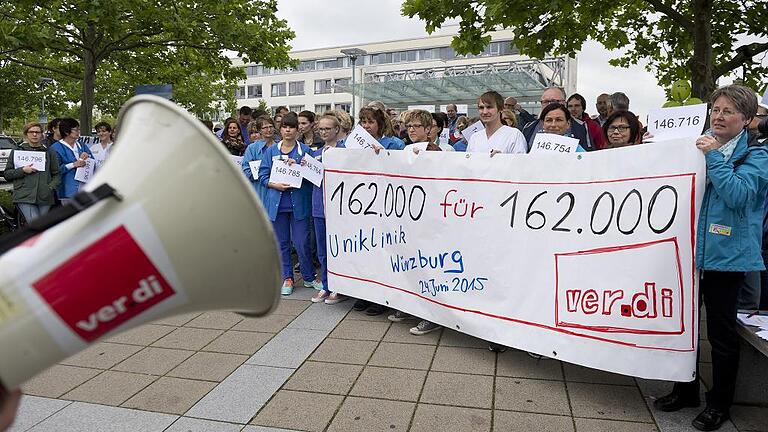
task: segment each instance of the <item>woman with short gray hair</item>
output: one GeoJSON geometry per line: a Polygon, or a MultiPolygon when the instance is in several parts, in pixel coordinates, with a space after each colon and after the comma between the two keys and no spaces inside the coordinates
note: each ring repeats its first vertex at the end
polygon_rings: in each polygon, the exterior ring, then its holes
{"type": "MultiPolygon", "coordinates": [[[[696,264],[699,271],[699,283],[700,297],[706,309],[707,333],[712,349],[712,387],[706,395],[706,408],[693,420],[692,425],[700,430],[717,430],[729,417],[729,410],[733,402],[739,359],[740,346],[737,331],[737,296],[746,272],[764,270],[761,249],[763,210],[768,184],[768,149],[762,146],[748,146],[747,126],[758,111],[754,92],[741,86],[729,85],[713,92],[710,119],[711,128],[696,140],[696,146],[705,155],[707,178],[698,224],[696,251],[696,264]]],[[[692,382],[676,383],[673,392],[654,401],[655,408],[668,412],[699,405],[699,372],[692,382]]]]}

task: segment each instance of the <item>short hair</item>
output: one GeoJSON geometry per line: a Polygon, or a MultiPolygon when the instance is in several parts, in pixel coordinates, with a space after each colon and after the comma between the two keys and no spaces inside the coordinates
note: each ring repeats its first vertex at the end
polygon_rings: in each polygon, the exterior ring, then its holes
{"type": "Polygon", "coordinates": [[[478,99],[486,104],[492,104],[499,110],[503,109],[504,104],[503,102],[503,98],[498,92],[494,91],[489,91],[482,94],[478,99]]]}
{"type": "Polygon", "coordinates": [[[257,108],[252,111],[252,117],[257,118],[262,116],[267,115],[267,111],[261,108],[257,108]]]}
{"type": "Polygon", "coordinates": [[[28,132],[32,127],[36,127],[40,128],[41,133],[43,129],[42,125],[38,122],[28,122],[30,123],[26,123],[23,127],[23,135],[26,135],[28,132]]]}
{"type": "Polygon", "coordinates": [[[247,127],[247,131],[249,135],[252,133],[256,132],[260,132],[260,128],[257,120],[253,120],[248,123],[247,127]]]}
{"type": "Polygon", "coordinates": [[[560,103],[551,103],[542,109],[540,116],[540,120],[543,121],[548,113],[555,110],[562,110],[565,114],[566,121],[571,121],[572,117],[566,106],[560,103]]]}
{"type": "Polygon", "coordinates": [[[249,116],[252,114],[252,110],[250,107],[246,106],[241,106],[238,113],[241,115],[245,115],[249,116]]]}
{"type": "Polygon", "coordinates": [[[404,112],[403,120],[406,125],[411,122],[415,120],[419,122],[426,127],[431,127],[432,121],[433,119],[431,113],[425,110],[419,109],[415,109],[404,112]]]}
{"type": "Polygon", "coordinates": [[[730,100],[738,111],[744,116],[747,121],[751,121],[757,113],[758,104],[754,93],[751,89],[738,85],[728,85],[719,88],[712,93],[710,97],[710,102],[714,104],[715,101],[722,96],[730,100]]]}
{"type": "MultiPolygon", "coordinates": [[[[269,124],[273,126],[273,128],[275,127],[275,123],[273,119],[267,116],[263,116],[259,117],[255,120],[256,126],[259,130],[265,126],[265,124],[269,124]]],[[[250,123],[249,126],[250,128],[250,123]]]]}
{"type": "Polygon", "coordinates": [[[378,129],[378,134],[381,136],[385,136],[385,131],[386,121],[385,116],[383,111],[377,108],[369,107],[361,108],[358,114],[358,118],[362,121],[364,119],[371,120],[377,123],[378,129]]]}
{"type": "Polygon", "coordinates": [[[517,117],[515,113],[512,110],[508,109],[504,109],[501,111],[502,117],[506,115],[511,119],[510,123],[512,124],[507,124],[507,126],[514,127],[518,126],[517,125],[517,117]]]}
{"type": "Polygon", "coordinates": [[[628,112],[629,108],[630,101],[626,94],[622,92],[616,92],[611,94],[609,98],[610,104],[614,110],[619,111],[623,110],[628,112]]]}
{"type": "Polygon", "coordinates": [[[353,121],[350,115],[346,111],[339,109],[333,109],[335,110],[326,111],[324,115],[331,115],[337,119],[343,132],[347,133],[351,130],[353,125],[353,121]]]}
{"type": "Polygon", "coordinates": [[[452,106],[455,111],[457,110],[457,105],[453,103],[446,105],[446,110],[448,110],[448,108],[452,106]]]}
{"type": "Polygon", "coordinates": [[[94,128],[97,132],[100,128],[105,128],[107,131],[111,133],[112,132],[112,128],[110,124],[104,121],[97,123],[94,127],[94,128]]]}
{"type": "Polygon", "coordinates": [[[571,100],[576,99],[579,101],[582,107],[582,110],[586,111],[586,102],[585,98],[581,95],[577,93],[574,93],[567,99],[566,104],[567,105],[571,100]]]}
{"type": "Polygon", "coordinates": [[[319,118],[317,119],[318,123],[322,120],[327,120],[332,122],[334,126],[334,127],[338,127],[341,131],[341,126],[339,120],[336,116],[329,114],[324,114],[319,118]]]}
{"type": "Polygon", "coordinates": [[[310,124],[315,122],[315,113],[311,111],[305,110],[300,112],[297,116],[298,117],[303,117],[309,120],[310,124]]]}
{"type": "Polygon", "coordinates": [[[61,120],[61,118],[56,117],[58,118],[54,118],[48,123],[47,128],[47,130],[52,133],[53,133],[54,129],[58,129],[59,124],[61,120]]]}
{"type": "Polygon", "coordinates": [[[292,112],[289,112],[282,116],[281,128],[286,126],[294,128],[298,128],[298,118],[297,114],[292,112]]]}
{"type": "Polygon", "coordinates": [[[615,111],[608,116],[603,124],[602,129],[606,143],[608,140],[608,129],[612,122],[619,118],[624,118],[628,122],[630,129],[629,143],[633,143],[637,142],[637,139],[640,132],[640,124],[638,119],[632,112],[624,110],[615,111]]]}
{"type": "Polygon", "coordinates": [[[438,128],[442,130],[445,126],[446,122],[445,119],[439,114],[446,115],[443,113],[431,113],[432,118],[436,123],[438,128]]]}
{"type": "Polygon", "coordinates": [[[457,119],[456,124],[456,128],[459,132],[460,131],[464,129],[470,125],[469,120],[466,116],[462,116],[457,119]]]}
{"type": "Polygon", "coordinates": [[[372,101],[367,104],[367,107],[376,108],[386,112],[387,108],[385,104],[381,101],[375,100],[376,101],[372,101]]]}
{"type": "Polygon", "coordinates": [[[281,114],[281,113],[290,111],[287,107],[283,106],[279,106],[275,108],[275,115],[281,114]]]}
{"type": "Polygon", "coordinates": [[[62,118],[59,123],[59,130],[62,137],[66,137],[71,133],[73,129],[78,128],[80,125],[78,121],[73,118],[68,117],[66,118],[62,118]]]}

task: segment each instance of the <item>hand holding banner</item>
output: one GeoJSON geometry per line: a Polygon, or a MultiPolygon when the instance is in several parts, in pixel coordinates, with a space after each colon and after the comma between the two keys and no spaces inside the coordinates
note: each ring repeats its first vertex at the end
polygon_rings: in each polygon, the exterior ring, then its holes
{"type": "Polygon", "coordinates": [[[14,165],[16,168],[20,168],[31,165],[36,171],[45,171],[46,159],[46,152],[42,151],[29,151],[17,150],[13,152],[14,156],[14,165]]]}
{"type": "Polygon", "coordinates": [[[653,110],[649,113],[648,122],[648,132],[653,135],[653,141],[660,141],[678,138],[697,137],[702,133],[706,121],[707,109],[707,104],[698,104],[698,105],[664,108],[653,110]]]}
{"type": "Polygon", "coordinates": [[[320,187],[323,179],[324,169],[323,164],[319,161],[308,154],[303,157],[304,165],[299,166],[303,177],[315,185],[320,187]]]}
{"type": "Polygon", "coordinates": [[[269,182],[290,184],[289,185],[294,188],[300,188],[303,179],[300,168],[298,164],[289,165],[287,161],[279,159],[274,159],[272,169],[270,175],[269,182]]]}
{"type": "Polygon", "coordinates": [[[572,154],[576,153],[579,141],[578,139],[555,134],[545,133],[537,133],[531,146],[531,153],[536,153],[540,154],[544,153],[555,154],[572,154]]]}
{"type": "Polygon", "coordinates": [[[87,183],[93,175],[96,163],[95,159],[89,158],[84,161],[85,162],[85,166],[77,168],[75,175],[75,180],[83,183],[87,183]]]}

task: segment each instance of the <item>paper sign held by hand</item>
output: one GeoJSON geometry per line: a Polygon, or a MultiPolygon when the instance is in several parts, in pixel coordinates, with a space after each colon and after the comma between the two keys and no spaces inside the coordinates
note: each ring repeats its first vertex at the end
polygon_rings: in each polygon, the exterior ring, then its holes
{"type": "Polygon", "coordinates": [[[467,127],[461,131],[461,134],[464,138],[467,143],[469,143],[469,140],[471,136],[475,133],[479,131],[484,130],[484,127],[481,121],[478,121],[473,124],[467,127]]]}
{"type": "Polygon", "coordinates": [[[233,162],[237,167],[241,167],[243,159],[243,156],[240,156],[230,155],[230,157],[233,162]]]}
{"type": "Polygon", "coordinates": [[[302,180],[301,168],[299,164],[288,165],[287,161],[281,160],[274,160],[270,175],[269,182],[278,183],[285,183],[294,188],[301,188],[302,180]]]}
{"type": "Polygon", "coordinates": [[[555,134],[543,133],[538,133],[535,137],[531,149],[531,153],[568,154],[572,154],[576,153],[579,141],[578,139],[555,134]]]}
{"type": "Polygon", "coordinates": [[[660,141],[679,138],[694,137],[701,135],[705,124],[707,112],[707,104],[698,104],[698,105],[664,108],[653,110],[649,113],[648,122],[648,132],[653,135],[653,141],[660,141]]]}
{"type": "Polygon", "coordinates": [[[448,127],[444,127],[441,132],[440,136],[439,137],[439,144],[449,144],[450,142],[450,138],[449,140],[450,135],[450,131],[449,131],[448,127]]]}
{"type": "Polygon", "coordinates": [[[93,176],[96,162],[93,158],[89,158],[85,160],[85,166],[77,168],[75,175],[75,180],[83,183],[87,183],[93,176]]]}
{"type": "Polygon", "coordinates": [[[345,147],[349,149],[364,149],[373,148],[376,146],[380,145],[376,139],[365,130],[362,126],[358,125],[349,134],[345,142],[345,147]]]}
{"type": "Polygon", "coordinates": [[[14,152],[14,166],[17,168],[22,168],[30,165],[38,171],[45,171],[46,159],[46,152],[42,151],[24,151],[18,150],[14,152]]]}
{"type": "Polygon", "coordinates": [[[254,180],[258,180],[258,172],[260,167],[261,161],[261,160],[248,161],[252,176],[254,180]]]}
{"type": "Polygon", "coordinates": [[[308,154],[302,159],[305,161],[305,165],[300,167],[303,177],[315,185],[320,187],[323,179],[324,168],[322,163],[308,154]]]}

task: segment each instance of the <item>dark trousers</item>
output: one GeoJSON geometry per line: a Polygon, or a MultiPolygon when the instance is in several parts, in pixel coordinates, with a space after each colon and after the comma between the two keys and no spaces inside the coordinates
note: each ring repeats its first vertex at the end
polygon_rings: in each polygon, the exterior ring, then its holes
{"type": "MultiPolygon", "coordinates": [[[[700,278],[700,305],[702,300],[706,310],[707,333],[708,339],[712,347],[712,367],[713,381],[711,390],[706,394],[707,406],[724,411],[728,411],[732,404],[735,390],[735,383],[738,370],[740,347],[739,337],[737,333],[737,301],[739,290],[745,276],[745,272],[732,272],[702,271],[700,278]]],[[[697,378],[691,382],[675,384],[674,391],[698,399],[699,388],[698,355],[697,358],[697,378]]]]}

